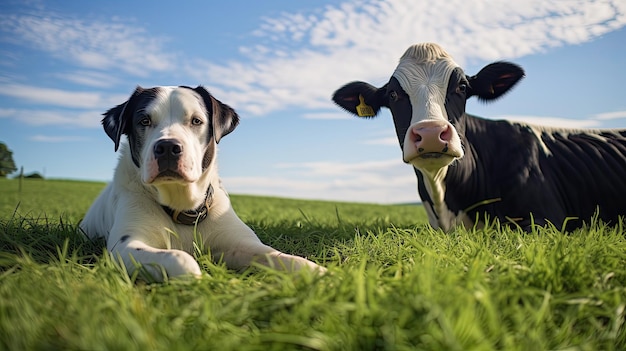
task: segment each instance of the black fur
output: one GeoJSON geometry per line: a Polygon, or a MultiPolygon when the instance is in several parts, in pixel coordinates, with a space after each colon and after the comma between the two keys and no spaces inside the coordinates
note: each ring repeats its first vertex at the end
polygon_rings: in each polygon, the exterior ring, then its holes
{"type": "MultiPolygon", "coordinates": [[[[193,88],[182,86],[181,87],[190,89],[194,91],[202,98],[206,112],[209,117],[210,123],[210,128],[209,139],[213,138],[216,144],[225,136],[232,132],[239,123],[240,120],[238,115],[233,108],[221,102],[212,96],[204,87],[200,86],[193,88]]],[[[210,165],[214,157],[216,151],[216,147],[212,141],[208,139],[207,148],[204,154],[202,164],[203,170],[206,170],[210,165]]]]}
{"type": "Polygon", "coordinates": [[[138,85],[128,101],[109,110],[105,113],[102,122],[104,129],[107,134],[114,142],[116,151],[118,150],[122,134],[127,135],[134,164],[138,167],[140,166],[139,159],[139,150],[141,150],[143,141],[142,135],[145,128],[139,123],[143,117],[147,117],[143,113],[145,108],[154,98],[159,93],[159,88],[144,89],[138,85]]]}

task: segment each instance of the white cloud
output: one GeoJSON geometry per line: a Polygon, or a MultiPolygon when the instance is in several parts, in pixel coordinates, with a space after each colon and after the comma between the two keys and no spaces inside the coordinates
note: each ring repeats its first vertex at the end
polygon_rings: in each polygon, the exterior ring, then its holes
{"type": "Polygon", "coordinates": [[[364,144],[371,145],[390,145],[397,146],[399,143],[397,137],[382,137],[384,138],[369,139],[364,141],[364,144]]]}
{"type": "Polygon", "coordinates": [[[421,201],[417,192],[417,181],[414,176],[410,180],[411,184],[394,184],[388,183],[377,187],[366,184],[351,183],[352,187],[340,186],[327,182],[307,182],[291,178],[260,177],[226,177],[222,179],[229,193],[266,196],[269,194],[280,197],[334,201],[343,201],[384,204],[412,203],[421,201]]]}
{"type": "Polygon", "coordinates": [[[0,26],[2,32],[6,33],[4,40],[11,41],[17,44],[26,44],[37,49],[50,53],[54,57],[74,63],[82,67],[101,69],[117,68],[138,76],[145,76],[154,71],[165,71],[175,68],[175,57],[163,49],[165,39],[150,37],[143,28],[129,25],[115,21],[109,22],[80,20],[46,13],[45,15],[0,15],[0,26]]]}
{"type": "Polygon", "coordinates": [[[51,143],[72,142],[83,142],[91,139],[86,137],[80,136],[68,136],[56,135],[52,136],[48,135],[35,135],[30,137],[29,136],[29,140],[37,142],[51,143]]]}
{"type": "MultiPolygon", "coordinates": [[[[239,48],[243,57],[219,65],[202,58],[168,52],[167,38],[151,36],[142,26],[125,23],[118,19],[107,22],[63,17],[52,12],[39,15],[0,15],[0,31],[6,33],[4,40],[11,40],[17,44],[26,44],[49,53],[59,59],[73,62],[81,68],[96,69],[104,75],[107,70],[120,69],[138,76],[146,76],[152,72],[168,72],[185,73],[200,82],[208,82],[212,92],[245,114],[260,115],[289,108],[336,110],[329,99],[331,92],[351,80],[362,80],[382,85],[389,77],[403,51],[416,42],[435,41],[443,45],[460,64],[469,61],[513,58],[545,51],[550,48],[585,42],[626,25],[626,3],[622,0],[591,1],[567,0],[534,0],[512,1],[472,0],[426,1],[398,0],[353,0],[334,6],[327,6],[311,13],[284,13],[274,18],[266,18],[252,34],[258,38],[258,44],[239,48]]],[[[110,83],[99,74],[67,75],[66,79],[90,86],[99,87],[110,83]]],[[[305,118],[334,118],[332,114],[310,113],[305,118]]],[[[85,96],[84,104],[88,104],[92,96],[85,96]]]]}
{"type": "Polygon", "coordinates": [[[314,112],[302,114],[302,117],[306,119],[310,119],[331,120],[338,120],[353,119],[353,117],[346,113],[341,111],[336,111],[338,112],[314,112]]]}
{"type": "Polygon", "coordinates": [[[550,127],[567,128],[581,129],[588,128],[606,128],[606,122],[618,119],[626,119],[626,111],[615,111],[613,112],[602,113],[591,116],[585,119],[574,119],[546,116],[535,116],[513,115],[502,115],[488,118],[494,120],[506,120],[550,127]]]}
{"type": "MultiPolygon", "coordinates": [[[[335,89],[352,80],[362,80],[382,85],[388,78],[405,48],[417,42],[436,41],[453,54],[457,62],[511,58],[542,52],[550,48],[585,42],[626,25],[626,2],[619,0],[594,1],[560,0],[489,1],[485,0],[416,1],[408,0],[353,0],[334,6],[328,6],[313,13],[285,13],[275,18],[266,18],[253,33],[258,39],[257,45],[239,48],[244,57],[221,64],[216,64],[197,57],[168,53],[167,39],[152,36],[141,26],[124,23],[117,19],[108,22],[68,18],[52,13],[37,15],[0,15],[0,32],[4,33],[3,40],[36,48],[77,66],[75,73],[63,74],[63,79],[95,88],[109,87],[117,82],[108,71],[119,69],[138,76],[161,71],[187,74],[197,81],[206,82],[213,93],[245,115],[260,115],[295,107],[304,111],[303,117],[309,119],[346,119],[351,117],[332,104],[329,97],[335,89]]],[[[39,104],[84,109],[107,109],[124,101],[128,95],[110,96],[92,91],[67,91],[8,82],[0,86],[0,94],[39,104]]],[[[542,118],[525,119],[531,123],[588,126],[597,126],[595,120],[611,119],[612,114],[602,114],[593,120],[575,121],[542,118]]],[[[368,140],[370,144],[393,144],[392,138],[368,140]]]]}
{"type": "Polygon", "coordinates": [[[597,120],[589,119],[584,119],[580,120],[576,119],[570,119],[557,117],[539,116],[506,115],[495,117],[489,119],[502,119],[517,122],[550,127],[579,129],[586,128],[600,128],[601,126],[597,120]]]}
{"type": "Polygon", "coordinates": [[[63,112],[48,110],[5,109],[0,109],[0,118],[11,118],[15,120],[28,125],[39,126],[53,125],[86,128],[96,128],[101,127],[102,112],[98,111],[63,111],[63,112]]]}
{"type": "Polygon", "coordinates": [[[257,195],[270,194],[283,197],[317,199],[321,200],[342,201],[350,198],[350,201],[388,204],[395,203],[416,202],[420,200],[417,191],[417,181],[411,167],[403,163],[398,159],[374,161],[355,163],[319,162],[280,164],[275,167],[285,170],[286,175],[275,177],[223,177],[224,184],[230,192],[240,194],[252,194],[257,195]]]}
{"type": "Polygon", "coordinates": [[[92,71],[81,70],[76,72],[64,73],[60,73],[56,75],[58,78],[82,85],[97,88],[106,88],[110,87],[114,85],[118,82],[118,79],[114,77],[109,73],[107,73],[92,71]]]}
{"type": "Polygon", "coordinates": [[[343,175],[347,174],[358,175],[374,171],[387,171],[401,167],[407,168],[408,166],[404,164],[398,159],[392,159],[390,160],[361,162],[357,163],[321,162],[285,163],[280,163],[276,165],[276,168],[283,169],[299,169],[303,174],[310,175],[319,175],[323,176],[334,175],[343,175]]]}
{"type": "Polygon", "coordinates": [[[594,116],[596,119],[601,120],[625,119],[626,119],[626,111],[615,111],[613,112],[601,113],[594,116]]]}
{"type": "Polygon", "coordinates": [[[108,96],[104,96],[104,94],[99,92],[92,92],[70,91],[59,89],[48,88],[19,84],[0,84],[0,94],[28,101],[33,103],[45,105],[66,107],[71,108],[98,108],[107,109],[117,105],[125,101],[129,97],[120,95],[108,96]]]}
{"type": "Polygon", "coordinates": [[[327,7],[319,14],[285,13],[276,18],[267,19],[254,34],[262,41],[258,46],[241,49],[252,62],[244,65],[239,61],[232,61],[224,65],[201,61],[188,66],[189,74],[205,81],[224,83],[220,87],[223,98],[247,113],[263,114],[289,107],[299,106],[305,108],[333,108],[329,98],[330,93],[345,83],[354,80],[370,81],[374,84],[382,84],[390,75],[399,57],[408,46],[418,42],[433,41],[440,43],[453,55],[459,64],[469,61],[513,58],[545,51],[550,48],[586,42],[608,32],[626,25],[626,2],[619,0],[598,1],[558,0],[493,1],[489,0],[369,1],[360,0],[327,7]]]}

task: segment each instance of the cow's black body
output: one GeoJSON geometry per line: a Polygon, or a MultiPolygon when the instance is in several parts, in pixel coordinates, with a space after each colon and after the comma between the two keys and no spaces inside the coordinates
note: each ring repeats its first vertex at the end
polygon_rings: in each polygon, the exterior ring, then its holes
{"type": "MultiPolygon", "coordinates": [[[[615,224],[619,216],[626,215],[626,131],[603,131],[561,130],[544,128],[505,121],[488,120],[465,114],[454,123],[457,130],[465,130],[461,137],[466,152],[464,157],[451,164],[445,179],[446,193],[444,198],[448,208],[455,213],[463,211],[472,219],[497,218],[503,223],[514,222],[526,229],[533,223],[543,225],[549,222],[559,227],[567,223],[565,229],[572,229],[581,225],[583,220],[589,220],[596,212],[601,220],[615,224]]],[[[428,193],[422,185],[418,191],[424,201],[428,201],[428,193]]]]}

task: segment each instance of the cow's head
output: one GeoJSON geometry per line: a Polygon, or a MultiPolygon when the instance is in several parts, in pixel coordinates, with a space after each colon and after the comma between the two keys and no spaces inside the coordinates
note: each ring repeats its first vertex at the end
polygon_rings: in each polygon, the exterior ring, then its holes
{"type": "Polygon", "coordinates": [[[365,82],[352,82],[337,90],[333,96],[333,101],[349,112],[361,117],[374,117],[383,106],[391,110],[399,143],[403,153],[403,160],[421,171],[434,172],[448,165],[456,159],[463,157],[464,152],[459,133],[455,126],[465,113],[466,99],[474,95],[484,101],[494,100],[506,92],[524,76],[523,70],[515,64],[504,62],[497,62],[486,66],[475,76],[466,76],[463,71],[439,45],[430,42],[409,47],[402,57],[389,82],[379,89],[365,82]]]}

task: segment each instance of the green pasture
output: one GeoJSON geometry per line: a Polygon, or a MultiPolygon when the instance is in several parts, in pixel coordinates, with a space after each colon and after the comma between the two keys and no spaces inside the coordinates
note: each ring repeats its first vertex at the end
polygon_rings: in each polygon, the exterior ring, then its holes
{"type": "Polygon", "coordinates": [[[421,206],[390,206],[298,200],[232,195],[234,209],[257,233],[263,241],[284,252],[305,256],[329,268],[329,273],[320,277],[307,272],[288,274],[257,266],[238,272],[212,262],[206,253],[195,253],[204,271],[202,279],[178,279],[155,285],[131,278],[105,253],[103,241],[89,242],[76,232],[77,223],[105,184],[55,180],[24,180],[20,190],[18,180],[0,179],[0,350],[622,350],[626,349],[626,240],[623,223],[610,227],[595,222],[588,227],[566,235],[553,228],[538,228],[530,234],[492,224],[481,230],[460,229],[448,234],[429,228],[421,206]]]}

